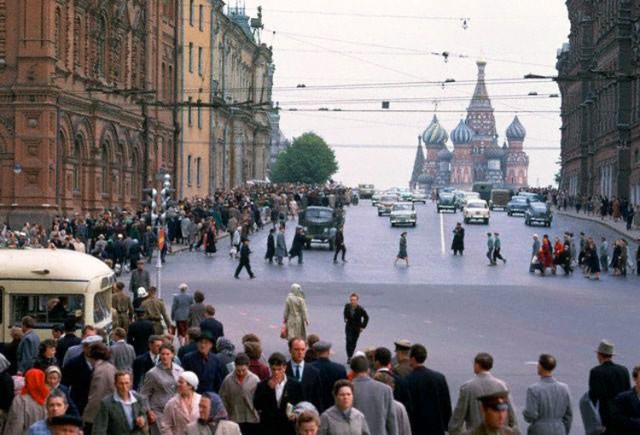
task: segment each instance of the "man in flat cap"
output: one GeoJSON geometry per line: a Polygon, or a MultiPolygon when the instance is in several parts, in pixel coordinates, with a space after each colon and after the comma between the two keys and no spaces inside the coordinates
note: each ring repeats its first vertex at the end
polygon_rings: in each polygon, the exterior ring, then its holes
{"type": "Polygon", "coordinates": [[[393,361],[393,372],[398,375],[404,377],[408,375],[412,370],[410,363],[410,351],[412,344],[409,340],[403,339],[394,341],[395,349],[395,357],[393,361]]]}
{"type": "Polygon", "coordinates": [[[509,408],[508,397],[508,390],[500,390],[477,398],[481,403],[481,410],[483,418],[483,422],[477,427],[465,433],[465,435],[514,435],[518,433],[506,425],[509,408]]]}
{"type": "Polygon", "coordinates": [[[76,417],[69,415],[65,415],[53,417],[50,421],[51,435],[82,435],[82,430],[83,424],[82,420],[76,417]]]}
{"type": "Polygon", "coordinates": [[[611,403],[615,396],[620,393],[629,389],[630,385],[630,379],[629,372],[627,368],[612,361],[614,354],[614,344],[605,339],[601,341],[598,347],[595,351],[599,365],[591,369],[589,377],[589,397],[594,405],[599,404],[599,412],[603,426],[606,428],[604,435],[613,435],[613,425],[611,403]]]}
{"type": "Polygon", "coordinates": [[[321,382],[321,397],[322,409],[317,410],[321,413],[333,405],[334,401],[332,390],[335,382],[342,379],[347,379],[347,375],[345,367],[330,360],[331,347],[331,343],[323,341],[318,341],[312,346],[317,356],[316,360],[309,365],[319,370],[321,382]]]}

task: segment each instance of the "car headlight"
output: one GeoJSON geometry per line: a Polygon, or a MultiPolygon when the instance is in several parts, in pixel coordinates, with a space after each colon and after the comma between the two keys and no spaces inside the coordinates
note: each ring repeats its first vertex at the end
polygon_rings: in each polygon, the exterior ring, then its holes
{"type": "Polygon", "coordinates": [[[303,227],[303,229],[306,233],[308,230],[308,228],[307,227],[303,227]]]}

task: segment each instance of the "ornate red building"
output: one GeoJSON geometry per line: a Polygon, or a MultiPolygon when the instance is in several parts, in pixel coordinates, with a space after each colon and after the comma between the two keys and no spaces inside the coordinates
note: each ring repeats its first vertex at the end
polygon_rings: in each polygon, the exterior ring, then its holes
{"type": "Polygon", "coordinates": [[[143,188],[150,183],[161,168],[172,174],[175,158],[173,109],[161,106],[174,100],[175,44],[175,0],[0,0],[0,217],[9,219],[12,224],[20,224],[26,220],[48,221],[50,215],[89,211],[110,207],[137,206],[143,188]]]}

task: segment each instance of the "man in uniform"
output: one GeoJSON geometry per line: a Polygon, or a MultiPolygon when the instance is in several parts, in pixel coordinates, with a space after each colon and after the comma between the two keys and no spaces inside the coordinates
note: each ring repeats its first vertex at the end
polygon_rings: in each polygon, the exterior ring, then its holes
{"type": "Polygon", "coordinates": [[[395,361],[393,361],[393,371],[398,375],[403,377],[408,375],[412,370],[410,363],[410,352],[412,344],[411,342],[405,339],[401,339],[394,342],[395,348],[395,361]]]}
{"type": "Polygon", "coordinates": [[[479,426],[465,433],[465,435],[488,435],[492,434],[499,435],[515,435],[517,432],[505,425],[507,418],[509,409],[508,396],[508,390],[498,390],[492,393],[482,396],[477,399],[481,402],[481,410],[483,421],[479,426]]]}
{"type": "Polygon", "coordinates": [[[156,288],[152,286],[149,289],[149,295],[147,299],[142,302],[141,306],[145,312],[145,317],[153,323],[154,329],[154,333],[157,335],[163,335],[164,331],[162,320],[164,319],[167,328],[171,328],[171,321],[165,307],[164,303],[156,297],[156,288]]]}
{"type": "Polygon", "coordinates": [[[136,269],[131,272],[131,275],[129,288],[130,292],[135,293],[141,286],[148,290],[151,285],[150,275],[149,275],[148,271],[144,270],[144,260],[138,260],[136,264],[136,269]]]}
{"type": "Polygon", "coordinates": [[[124,283],[119,281],[115,283],[113,287],[112,304],[113,308],[117,313],[113,327],[122,327],[125,331],[128,330],[129,324],[134,314],[132,302],[128,295],[124,294],[124,283]]]}

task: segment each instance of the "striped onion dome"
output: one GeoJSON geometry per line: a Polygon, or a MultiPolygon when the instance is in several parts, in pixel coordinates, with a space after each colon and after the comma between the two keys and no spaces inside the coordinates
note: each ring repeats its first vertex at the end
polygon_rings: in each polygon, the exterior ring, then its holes
{"type": "Polygon", "coordinates": [[[517,115],[509,126],[506,131],[506,136],[509,140],[513,140],[522,141],[526,138],[526,131],[525,129],[519,120],[517,115]]]}
{"type": "Polygon", "coordinates": [[[445,129],[441,126],[438,120],[435,114],[430,124],[422,134],[423,141],[426,146],[433,145],[438,145],[443,146],[447,141],[449,136],[445,129]]]}
{"type": "Polygon", "coordinates": [[[464,120],[460,120],[458,126],[452,130],[451,135],[452,142],[456,145],[462,145],[470,143],[472,139],[474,134],[464,120]]]}

